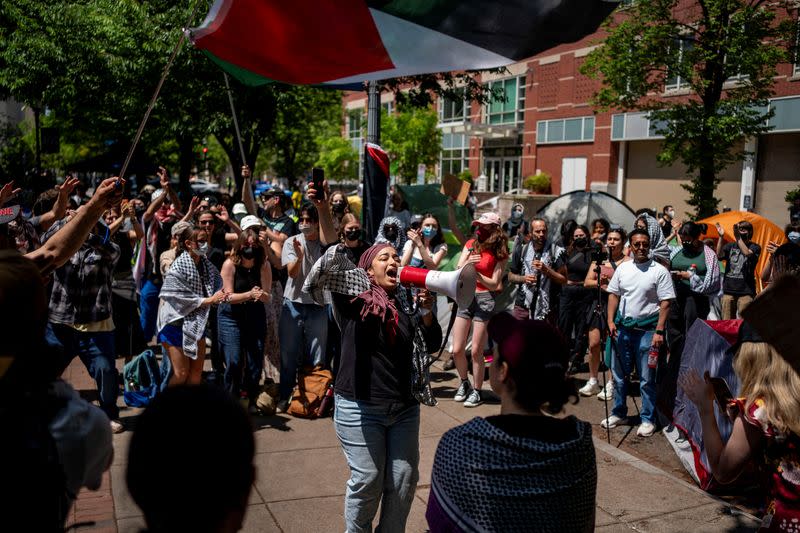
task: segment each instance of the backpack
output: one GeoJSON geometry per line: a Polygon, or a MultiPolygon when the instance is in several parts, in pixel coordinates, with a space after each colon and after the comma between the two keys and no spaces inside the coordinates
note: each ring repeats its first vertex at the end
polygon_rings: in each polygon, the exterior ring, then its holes
{"type": "Polygon", "coordinates": [[[287,412],[295,417],[315,419],[326,414],[323,412],[319,411],[328,390],[332,385],[333,381],[331,370],[324,369],[320,366],[314,367],[306,366],[300,372],[298,378],[298,384],[293,393],[287,412]]]}
{"type": "Polygon", "coordinates": [[[146,407],[160,391],[162,376],[156,356],[152,350],[146,350],[124,365],[123,371],[124,385],[123,400],[129,407],[146,407]]]}

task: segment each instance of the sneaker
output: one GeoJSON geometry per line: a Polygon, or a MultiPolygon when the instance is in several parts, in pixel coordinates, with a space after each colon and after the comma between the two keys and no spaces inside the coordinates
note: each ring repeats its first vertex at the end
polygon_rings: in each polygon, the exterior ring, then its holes
{"type": "Polygon", "coordinates": [[[643,421],[639,427],[637,431],[637,435],[641,437],[648,437],[652,436],[655,430],[655,426],[652,422],[643,421]]]}
{"type": "Polygon", "coordinates": [[[612,400],[614,395],[614,390],[613,381],[609,380],[606,384],[605,388],[600,391],[597,395],[598,400],[604,401],[607,400],[612,400]]]}
{"type": "Polygon", "coordinates": [[[480,391],[476,389],[472,389],[472,390],[464,403],[464,407],[477,407],[483,403],[480,391]]]}
{"type": "Polygon", "coordinates": [[[607,418],[602,420],[600,424],[602,428],[607,429],[613,428],[617,426],[623,422],[624,418],[612,414],[607,418]]]}
{"type": "Polygon", "coordinates": [[[592,381],[590,380],[581,388],[579,390],[580,395],[587,397],[597,394],[601,389],[597,381],[592,381]]]}
{"type": "Polygon", "coordinates": [[[125,431],[125,427],[119,419],[115,419],[110,421],[110,426],[112,433],[117,434],[121,433],[125,431]]]}
{"type": "Polygon", "coordinates": [[[461,383],[454,396],[454,401],[459,402],[464,402],[467,398],[470,392],[471,388],[468,380],[462,380],[461,383]]]}
{"type": "Polygon", "coordinates": [[[282,400],[277,403],[277,404],[275,408],[275,412],[278,413],[284,413],[288,410],[289,402],[288,400],[282,400]]]}

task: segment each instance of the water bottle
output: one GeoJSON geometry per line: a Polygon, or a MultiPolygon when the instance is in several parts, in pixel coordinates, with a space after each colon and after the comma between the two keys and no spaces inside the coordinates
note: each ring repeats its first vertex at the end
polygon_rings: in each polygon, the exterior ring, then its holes
{"type": "Polygon", "coordinates": [[[688,271],[692,277],[693,276],[694,276],[697,270],[697,265],[692,263],[688,271]]]}
{"type": "Polygon", "coordinates": [[[657,367],[658,360],[659,354],[659,350],[657,346],[651,345],[648,353],[648,357],[647,364],[649,368],[654,369],[657,367]]]}
{"type": "Polygon", "coordinates": [[[333,398],[334,392],[334,385],[330,384],[326,390],[319,407],[317,410],[316,415],[318,417],[324,416],[333,398]]]}

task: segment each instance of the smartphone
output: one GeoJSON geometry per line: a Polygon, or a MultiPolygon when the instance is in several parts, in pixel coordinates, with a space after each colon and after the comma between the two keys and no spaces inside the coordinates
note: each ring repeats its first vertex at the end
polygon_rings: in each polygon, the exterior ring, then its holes
{"type": "Polygon", "coordinates": [[[725,379],[720,377],[709,377],[709,382],[713,388],[715,397],[719,405],[721,410],[725,410],[729,401],[734,399],[733,395],[725,379]]]}
{"type": "Polygon", "coordinates": [[[324,182],[324,170],[321,168],[316,168],[316,167],[312,169],[312,180],[311,178],[312,186],[316,192],[316,198],[320,200],[325,200],[325,194],[323,182],[324,182]]]}

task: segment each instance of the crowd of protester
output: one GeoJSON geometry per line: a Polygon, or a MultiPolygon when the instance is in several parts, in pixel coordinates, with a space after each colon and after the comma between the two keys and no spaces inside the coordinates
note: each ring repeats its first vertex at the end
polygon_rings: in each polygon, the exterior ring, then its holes
{"type": "MultiPolygon", "coordinates": [[[[488,363],[490,386],[501,399],[501,414],[453,429],[442,439],[435,461],[428,515],[432,531],[450,531],[465,520],[479,528],[489,519],[496,531],[533,521],[571,524],[565,531],[592,528],[596,477],[590,427],[574,418],[555,420],[538,414],[560,412],[564,404],[581,396],[614,401],[608,416],[599,423],[609,429],[626,422],[631,382],[638,381],[641,397],[638,436],[649,437],[670,418],[686,334],[697,319],[736,319],[757,295],[756,265],[764,252],[770,255],[759,281],[767,284],[800,265],[800,227],[794,221],[785,228],[786,243],[755,244],[753,224],[743,219],[733,227],[733,242],[724,243],[726,231],[717,224],[718,242],[705,242],[706,225],[676,219],[674,207],[638,211],[632,228],[599,218],[587,225],[564,219],[557,230],[516,203],[507,222],[491,211],[476,216],[469,237],[454,227],[452,202],[448,221],[459,255],[455,268],[473,266],[477,278],[471,303],[459,308],[451,301],[454,319],[445,333],[437,320],[442,302],[426,290],[400,288],[399,269],[409,266],[437,271],[448,260],[449,250],[440,220],[432,213],[412,213],[399,188],[391,191],[374,243],[367,239],[344,191],[307,187],[304,195],[271,188],[255,197],[250,170],[244,166],[241,203],[223,193],[181,198],[162,167],[157,184],[133,193],[123,179],[106,179],[91,194],[73,177],[33,198],[9,183],[0,188],[0,295],[5,339],[30,338],[33,342],[7,342],[1,355],[12,362],[0,365],[2,410],[32,419],[29,439],[46,433],[47,416],[81,421],[47,440],[66,463],[80,441],[92,444],[94,460],[67,474],[68,490],[58,504],[60,521],[80,486],[94,487],[110,459],[110,433],[126,430],[119,416],[120,377],[115,360],[129,359],[148,348],[161,354],[165,388],[201,391],[212,404],[217,393],[197,388],[205,380],[258,415],[258,396],[264,386],[277,386],[276,412],[286,413],[303,367],[332,369],[334,377],[334,424],[351,472],[344,503],[347,531],[369,530],[380,503],[383,528],[403,530],[418,477],[419,403],[434,404],[423,361],[452,334],[452,360],[460,382],[452,397],[469,409],[485,402],[484,373],[488,363]],[[501,478],[525,467],[532,478],[568,468],[572,482],[544,498],[515,494],[518,510],[493,516],[500,504],[468,490],[463,476],[480,476],[477,459],[498,466],[496,498],[506,499],[501,478]],[[97,385],[103,418],[87,407],[59,377],[77,355],[97,385]],[[516,294],[508,313],[497,307],[503,292],[516,294]],[[555,446],[563,452],[558,468],[547,461],[555,446]],[[502,435],[513,435],[517,449],[502,448],[502,435]],[[571,375],[585,372],[589,378],[577,389],[571,375]],[[573,503],[558,510],[547,502],[565,498],[573,503]]],[[[136,432],[172,430],[176,439],[190,440],[167,420],[187,398],[176,392],[165,394],[136,432]]],[[[170,516],[152,508],[152,496],[130,489],[155,529],[168,529],[170,516]]],[[[752,398],[740,406],[751,425],[761,389],[750,380],[744,392],[752,398]]],[[[247,488],[230,500],[230,515],[215,518],[240,524],[247,488]]],[[[693,375],[683,381],[693,401],[707,411],[700,379],[693,375]]],[[[738,373],[752,373],[757,360],[774,358],[769,349],[753,350],[753,362],[737,365],[738,373]]],[[[39,452],[42,475],[52,475],[47,449],[39,452]]],[[[795,432],[784,412],[767,421],[795,432]]],[[[237,462],[238,477],[252,481],[252,472],[237,462]]],[[[3,444],[12,453],[26,442],[13,440],[3,444]]],[[[711,453],[725,457],[725,448],[715,442],[711,453]]],[[[720,465],[723,477],[741,465],[720,465]]],[[[142,447],[160,445],[141,436],[142,447]]],[[[241,445],[252,455],[252,440],[241,445]]],[[[141,483],[129,472],[129,483],[141,483]]]]}

